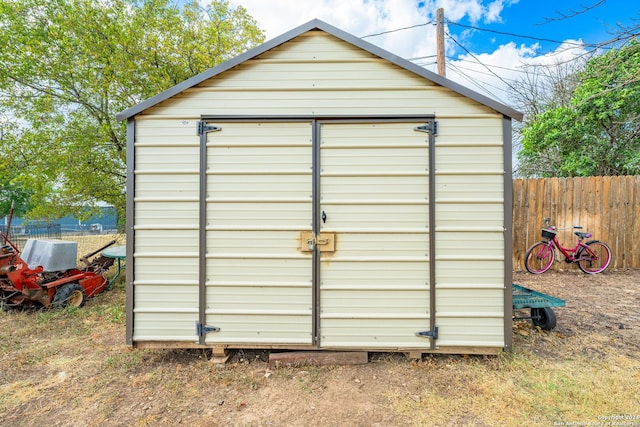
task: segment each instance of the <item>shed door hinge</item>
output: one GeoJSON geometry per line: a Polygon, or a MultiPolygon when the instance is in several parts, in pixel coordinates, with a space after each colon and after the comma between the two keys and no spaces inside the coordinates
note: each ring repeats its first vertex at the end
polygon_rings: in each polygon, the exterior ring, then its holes
{"type": "Polygon", "coordinates": [[[435,121],[428,122],[424,125],[415,127],[414,130],[422,132],[432,133],[434,136],[438,134],[438,122],[434,120],[435,121]]]}
{"type": "Polygon", "coordinates": [[[432,338],[435,340],[439,339],[438,338],[438,325],[435,325],[433,330],[423,331],[416,332],[416,336],[426,338],[432,338]]]}
{"type": "Polygon", "coordinates": [[[197,124],[197,133],[198,135],[202,135],[205,133],[215,131],[220,131],[221,127],[209,124],[206,122],[202,121],[198,121],[197,124]]]}
{"type": "Polygon", "coordinates": [[[220,328],[219,327],[211,326],[207,326],[202,324],[198,321],[196,321],[196,330],[197,336],[201,337],[208,333],[213,332],[219,332],[220,328]]]}

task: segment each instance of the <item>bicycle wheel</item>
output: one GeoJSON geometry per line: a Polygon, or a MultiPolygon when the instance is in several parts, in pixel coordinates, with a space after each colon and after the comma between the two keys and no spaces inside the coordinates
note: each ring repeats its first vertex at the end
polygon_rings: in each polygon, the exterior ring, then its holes
{"type": "Polygon", "coordinates": [[[550,242],[541,241],[531,246],[527,251],[525,255],[525,267],[527,271],[533,274],[540,274],[546,272],[552,265],[555,259],[555,253],[550,242]]]}
{"type": "Polygon", "coordinates": [[[611,262],[611,250],[605,243],[598,241],[591,241],[586,243],[587,248],[581,248],[578,252],[576,256],[578,260],[578,265],[581,270],[586,273],[593,274],[599,273],[605,270],[611,262]]]}

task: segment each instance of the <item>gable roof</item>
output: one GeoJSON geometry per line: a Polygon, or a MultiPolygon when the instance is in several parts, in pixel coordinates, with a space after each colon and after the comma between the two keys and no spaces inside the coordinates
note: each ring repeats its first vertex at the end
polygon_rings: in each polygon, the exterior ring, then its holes
{"type": "Polygon", "coordinates": [[[392,63],[477,102],[518,121],[522,120],[523,114],[514,109],[428,70],[400,57],[339,29],[320,20],[314,19],[240,55],[230,60],[211,68],[184,81],[155,96],[144,101],[116,115],[117,120],[126,120],[202,82],[226,71],[273,48],[283,44],[304,33],[314,30],[320,30],[392,63]]]}

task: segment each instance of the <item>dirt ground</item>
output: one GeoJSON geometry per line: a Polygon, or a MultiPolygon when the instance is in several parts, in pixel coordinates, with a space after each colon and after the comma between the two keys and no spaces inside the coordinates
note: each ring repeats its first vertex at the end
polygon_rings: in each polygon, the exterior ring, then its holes
{"type": "Polygon", "coordinates": [[[371,353],[369,364],[352,366],[320,366],[269,368],[266,351],[238,351],[224,367],[212,363],[206,350],[139,350],[124,346],[124,318],[120,307],[124,302],[124,289],[119,288],[92,300],[76,313],[49,316],[32,313],[13,313],[0,315],[3,344],[0,356],[0,419],[3,426],[178,426],[300,426],[497,425],[504,419],[507,425],[554,425],[551,420],[569,419],[578,422],[597,421],[600,413],[618,411],[640,419],[640,410],[633,412],[640,400],[636,380],[640,374],[640,271],[630,269],[591,276],[577,271],[549,272],[539,276],[515,272],[513,282],[566,300],[567,307],[555,309],[558,326],[551,332],[542,331],[525,322],[514,322],[514,348],[511,356],[428,356],[416,363],[397,353],[371,353]],[[598,379],[597,370],[606,371],[612,363],[627,368],[631,374],[621,373],[619,392],[608,378],[598,379]],[[581,377],[585,383],[594,385],[590,395],[582,395],[581,377]],[[563,397],[576,399],[562,408],[563,397]],[[602,391],[601,402],[592,397],[602,391]],[[553,390],[563,383],[567,389],[553,390]],[[591,371],[580,372],[586,364],[591,371]]]}
{"type": "MultiPolygon", "coordinates": [[[[555,272],[547,272],[540,275],[533,275],[526,272],[518,272],[514,274],[514,283],[566,300],[566,307],[554,309],[557,319],[557,325],[553,332],[565,337],[579,336],[587,337],[591,334],[604,335],[608,337],[607,345],[616,348],[622,353],[635,357],[640,357],[640,270],[608,271],[601,274],[587,275],[575,268],[567,271],[555,272]]],[[[525,343],[514,340],[517,346],[525,343]]],[[[597,349],[589,349],[593,351],[597,353],[597,349]]]]}

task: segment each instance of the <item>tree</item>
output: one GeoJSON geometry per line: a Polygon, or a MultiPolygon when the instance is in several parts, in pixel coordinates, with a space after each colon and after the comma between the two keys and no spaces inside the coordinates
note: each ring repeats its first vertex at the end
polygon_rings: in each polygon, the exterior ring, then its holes
{"type": "Polygon", "coordinates": [[[545,110],[536,114],[522,127],[522,149],[518,155],[521,173],[526,176],[579,176],[602,175],[628,175],[640,174],[640,128],[638,122],[640,111],[640,43],[633,41],[626,45],[590,59],[583,70],[576,73],[578,84],[572,92],[569,102],[559,105],[548,105],[545,110]]]}
{"type": "Polygon", "coordinates": [[[585,68],[585,62],[581,57],[568,61],[558,61],[552,64],[532,64],[522,66],[525,72],[513,87],[510,97],[516,109],[523,112],[526,116],[534,117],[551,108],[570,105],[572,95],[579,83],[577,77],[579,72],[585,68]]]}
{"type": "MultiPolygon", "coordinates": [[[[578,72],[584,69],[584,60],[580,58],[569,61],[558,61],[553,64],[537,64],[526,66],[526,73],[519,78],[516,84],[512,85],[513,90],[510,97],[516,108],[524,113],[526,123],[539,116],[548,110],[561,107],[566,107],[570,105],[572,95],[578,83],[577,78],[578,72]]],[[[535,169],[533,175],[540,170],[554,170],[557,159],[557,153],[551,152],[544,152],[533,165],[535,169]]],[[[521,142],[523,123],[515,122],[513,129],[514,152],[518,153],[522,149],[521,142]]],[[[532,165],[528,163],[516,162],[515,173],[526,176],[530,174],[530,169],[532,165]]]]}
{"type": "MultiPolygon", "coordinates": [[[[3,161],[0,162],[0,217],[7,216],[11,209],[12,205],[18,206],[14,211],[15,215],[20,215],[24,214],[28,207],[28,202],[31,195],[29,191],[17,182],[16,178],[19,172],[13,166],[11,159],[11,155],[12,149],[7,152],[2,154],[3,161]]],[[[5,147],[12,147],[16,146],[16,124],[8,120],[4,117],[0,117],[0,146],[5,147]]]]}
{"type": "Polygon", "coordinates": [[[180,9],[167,0],[47,0],[0,0],[0,109],[19,129],[14,140],[0,140],[0,149],[14,175],[11,180],[15,185],[29,190],[31,216],[49,217],[78,212],[84,206],[102,201],[112,204],[124,219],[125,196],[126,124],[116,122],[115,114],[263,42],[265,36],[243,7],[231,8],[228,1],[216,0],[204,7],[194,0],[180,9]]]}

